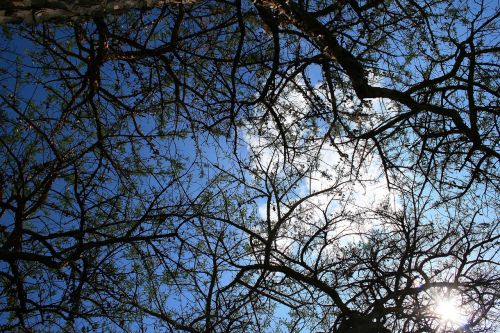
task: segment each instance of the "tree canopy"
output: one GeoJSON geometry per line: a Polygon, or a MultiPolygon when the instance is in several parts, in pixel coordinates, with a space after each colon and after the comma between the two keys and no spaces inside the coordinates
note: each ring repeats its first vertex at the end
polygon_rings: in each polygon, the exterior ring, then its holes
{"type": "Polygon", "coordinates": [[[499,125],[499,7],[481,0],[385,0],[295,1],[291,0],[215,1],[138,1],[116,2],[72,1],[8,2],[0,7],[0,220],[0,330],[16,332],[308,332],[365,333],[412,332],[492,332],[498,329],[500,284],[499,255],[500,134],[499,125]]]}

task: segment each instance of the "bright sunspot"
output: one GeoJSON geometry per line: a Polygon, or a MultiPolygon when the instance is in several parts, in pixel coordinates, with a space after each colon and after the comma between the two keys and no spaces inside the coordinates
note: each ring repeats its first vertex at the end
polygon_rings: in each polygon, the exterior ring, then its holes
{"type": "Polygon", "coordinates": [[[454,299],[447,299],[439,302],[436,307],[436,313],[440,316],[442,320],[447,321],[455,322],[460,319],[458,318],[460,317],[459,310],[454,299]]]}
{"type": "Polygon", "coordinates": [[[450,296],[448,297],[444,297],[436,300],[434,311],[439,317],[443,325],[450,324],[454,326],[458,326],[462,325],[465,321],[464,315],[462,310],[460,301],[457,296],[450,296]]]}

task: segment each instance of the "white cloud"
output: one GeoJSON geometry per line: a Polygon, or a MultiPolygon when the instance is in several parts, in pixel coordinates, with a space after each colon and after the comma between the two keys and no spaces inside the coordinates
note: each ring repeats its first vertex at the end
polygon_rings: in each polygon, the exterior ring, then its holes
{"type": "MultiPolygon", "coordinates": [[[[290,217],[281,228],[276,241],[277,249],[289,252],[294,250],[293,241],[315,233],[314,226],[329,224],[332,220],[336,222],[329,225],[328,234],[331,239],[342,238],[346,241],[355,241],[360,233],[372,227],[370,224],[358,225],[348,218],[338,218],[338,215],[349,213],[354,214],[381,204],[392,194],[388,190],[380,160],[375,154],[366,154],[361,163],[357,155],[363,148],[368,151],[370,147],[355,147],[343,144],[341,153],[328,142],[311,141],[312,150],[294,153],[291,166],[287,165],[282,144],[273,144],[280,139],[280,133],[272,117],[268,117],[258,130],[254,124],[248,124],[245,139],[253,168],[265,171],[272,170],[276,181],[291,177],[299,177],[292,170],[308,170],[299,182],[299,186],[294,191],[294,201],[314,193],[318,193],[294,209],[301,212],[301,216],[290,217]],[[352,167],[359,169],[358,177],[353,177],[352,167]],[[330,192],[319,193],[330,188],[330,192]]],[[[277,103],[281,117],[282,127],[297,138],[306,137],[310,128],[300,126],[301,118],[308,106],[306,100],[298,91],[290,90],[285,92],[277,103]]],[[[279,219],[275,202],[269,212],[266,204],[259,205],[258,210],[261,219],[274,225],[279,219]],[[270,221],[266,221],[269,213],[270,221]]],[[[384,101],[377,100],[373,102],[371,107],[366,106],[364,112],[376,115],[386,113],[384,101]]],[[[284,203],[280,203],[281,216],[287,213],[287,208],[284,203]]],[[[265,110],[256,110],[259,115],[266,114],[265,110]]],[[[394,197],[390,202],[395,202],[394,197]]]]}

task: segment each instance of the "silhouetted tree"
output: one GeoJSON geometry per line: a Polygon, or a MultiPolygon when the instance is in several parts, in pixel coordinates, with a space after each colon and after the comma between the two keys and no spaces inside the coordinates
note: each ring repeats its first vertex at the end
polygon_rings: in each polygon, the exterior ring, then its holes
{"type": "Polygon", "coordinates": [[[335,3],[272,0],[249,2],[195,1],[191,2],[129,1],[122,5],[82,1],[21,3],[11,2],[0,6],[3,25],[0,73],[0,328],[9,331],[120,331],[253,332],[276,331],[305,332],[490,332],[498,326],[498,164],[498,9],[482,1],[340,1],[335,3]]]}

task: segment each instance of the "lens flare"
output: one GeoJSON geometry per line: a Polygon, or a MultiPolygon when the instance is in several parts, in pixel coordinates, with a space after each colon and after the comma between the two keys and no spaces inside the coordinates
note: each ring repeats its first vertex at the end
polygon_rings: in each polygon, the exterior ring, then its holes
{"type": "Polygon", "coordinates": [[[458,297],[448,297],[450,298],[445,298],[437,300],[437,302],[434,311],[440,318],[442,322],[461,325],[464,321],[464,316],[461,310],[460,305],[461,305],[458,297]]]}
{"type": "Polygon", "coordinates": [[[432,296],[433,304],[430,309],[438,321],[436,328],[436,332],[449,332],[458,330],[467,327],[467,321],[466,307],[463,303],[461,295],[455,290],[442,290],[437,292],[432,296]]]}

